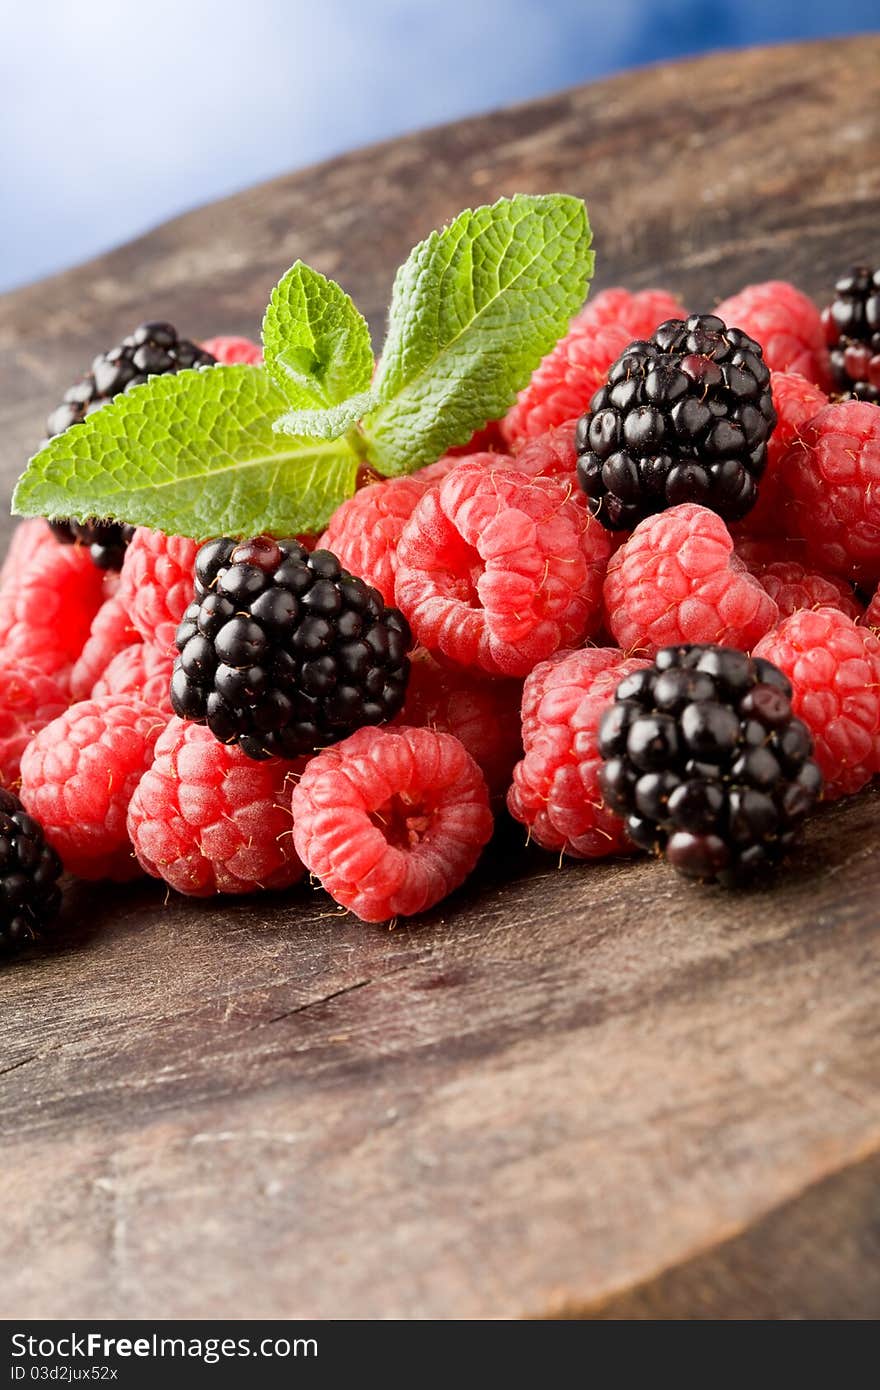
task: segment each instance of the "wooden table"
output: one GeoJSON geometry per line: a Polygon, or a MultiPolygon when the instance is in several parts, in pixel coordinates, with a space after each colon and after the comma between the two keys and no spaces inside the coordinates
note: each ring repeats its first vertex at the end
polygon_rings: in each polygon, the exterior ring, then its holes
{"type": "MultiPolygon", "coordinates": [[[[708,1317],[867,1317],[880,1313],[880,864],[879,795],[872,791],[817,818],[791,872],[771,891],[734,895],[686,886],[655,864],[558,865],[506,830],[475,882],[424,919],[389,930],[362,926],[306,887],[279,898],[167,903],[160,886],[72,891],[59,948],[5,969],[0,977],[0,1109],[3,1209],[0,1231],[0,1314],[5,1316],[708,1317]]],[[[598,251],[597,286],[665,284],[702,309],[747,281],[785,275],[820,297],[852,258],[880,255],[880,39],[750,51],[644,71],[345,156],[190,214],[84,267],[8,296],[0,304],[3,487],[9,490],[48,409],[96,352],[145,317],[170,317],[194,335],[255,329],[272,282],[297,255],[341,280],[380,331],[394,267],[417,239],[461,208],[513,192],[565,189],[588,198],[598,251]]]]}

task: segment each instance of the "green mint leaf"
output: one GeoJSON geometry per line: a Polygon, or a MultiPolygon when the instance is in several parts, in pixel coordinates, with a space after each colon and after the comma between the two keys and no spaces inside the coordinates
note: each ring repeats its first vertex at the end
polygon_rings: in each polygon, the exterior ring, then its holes
{"type": "Polygon", "coordinates": [[[12,506],[19,515],[75,518],[104,517],[200,539],[221,535],[249,536],[267,531],[280,536],[320,530],[339,503],[354,492],[359,460],[346,439],[324,441],[280,434],[273,425],[290,404],[289,398],[262,367],[225,365],[154,377],[51,440],[30,462],[17,487],[12,506]]]}
{"type": "Polygon", "coordinates": [[[373,466],[385,475],[401,474],[438,458],[451,446],[465,442],[477,428],[503,414],[540,361],[561,336],[585,299],[593,267],[590,227],[583,201],[566,195],[518,195],[489,206],[464,211],[444,230],[436,232],[415,248],[397,274],[390,311],[388,333],[374,384],[380,403],[363,421],[367,452],[373,466]]]}
{"type": "Polygon", "coordinates": [[[372,388],[354,395],[338,405],[329,407],[323,410],[297,409],[288,412],[275,422],[275,428],[289,434],[327,440],[337,438],[355,425],[376,403],[376,396],[372,388]]]}
{"type": "Polygon", "coordinates": [[[368,387],[375,367],[368,325],[340,286],[298,260],[275,287],[264,317],[262,333],[266,368],[287,397],[288,406],[298,409],[321,409],[339,404],[368,387]]]}

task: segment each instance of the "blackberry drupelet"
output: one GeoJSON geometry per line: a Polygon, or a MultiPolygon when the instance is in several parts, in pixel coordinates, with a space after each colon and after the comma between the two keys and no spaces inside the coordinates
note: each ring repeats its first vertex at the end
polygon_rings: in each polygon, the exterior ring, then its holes
{"type": "Polygon", "coordinates": [[[873,270],[865,266],[857,266],[835,283],[835,299],[824,310],[822,316],[831,363],[832,372],[838,393],[880,405],[880,268],[873,270]]]}
{"type": "Polygon", "coordinates": [[[777,421],[770,390],[770,375],[758,343],[713,315],[694,315],[685,320],[667,320],[648,340],[632,342],[611,369],[606,384],[595,394],[576,427],[577,477],[594,513],[608,530],[629,530],[647,516],[687,501],[713,509],[727,521],[740,520],[757,500],[757,481],[765,469],[767,442],[777,421]]]}
{"type": "Polygon", "coordinates": [[[0,788],[0,958],[24,949],[35,941],[56,916],[61,903],[61,894],[57,881],[63,869],[57,853],[46,843],[41,826],[25,812],[17,796],[0,788]]]}
{"type": "Polygon", "coordinates": [[[625,818],[628,833],[637,846],[660,853],[685,876],[732,884],[781,859],[822,789],[821,773],[812,758],[812,740],[805,724],[791,714],[791,684],[773,664],[731,648],[708,645],[683,645],[659,650],[653,664],[623,679],[599,727],[599,749],[605,761],[599,780],[607,805],[625,818]]]}
{"type": "MultiPolygon", "coordinates": [[[[54,437],[85,418],[124,391],[144,383],[151,375],[174,374],[183,369],[215,365],[216,359],[193,342],[179,337],[173,325],[165,322],[143,323],[119,344],[95,358],[89,373],[66,392],[63,401],[50,415],[47,424],[48,438],[54,437]]],[[[60,542],[88,544],[94,563],[100,568],[120,570],[125,550],[134,528],[110,521],[94,520],[83,522],[57,520],[50,524],[60,542]]]]}
{"type": "Polygon", "coordinates": [[[208,725],[218,741],[238,744],[246,755],[257,760],[274,755],[292,759],[338,741],[361,726],[381,724],[399,712],[404,702],[412,640],[407,621],[396,608],[386,606],[377,590],[343,570],[336,557],[324,549],[309,554],[296,540],[261,537],[245,542],[224,538],[202,545],[196,560],[195,598],[186,611],[176,639],[179,652],[171,682],[171,703],[178,716],[208,725]]]}

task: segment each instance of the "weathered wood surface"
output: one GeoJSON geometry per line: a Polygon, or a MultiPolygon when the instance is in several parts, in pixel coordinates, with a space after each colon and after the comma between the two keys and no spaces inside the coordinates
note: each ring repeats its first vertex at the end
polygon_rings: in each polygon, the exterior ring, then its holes
{"type": "MultiPolygon", "coordinates": [[[[0,1315],[9,1316],[331,1316],[868,1317],[880,1311],[879,796],[872,792],[817,819],[791,873],[773,890],[737,896],[686,887],[657,865],[566,866],[529,851],[509,827],[473,884],[423,921],[386,930],[360,926],[307,887],[273,900],[165,903],[160,888],[74,891],[58,949],[6,969],[0,979],[0,1102],[4,1218],[0,1226],[0,1315]]],[[[598,248],[598,285],[664,283],[701,308],[750,279],[787,275],[818,295],[850,257],[878,254],[880,39],[754,51],[638,73],[347,156],[193,213],[108,256],[0,301],[3,485],[8,491],[48,408],[94,353],[143,317],[169,316],[194,334],[254,330],[273,279],[298,254],[340,279],[379,329],[394,267],[416,239],[461,207],[517,190],[566,189],[588,197],[598,248]]]]}

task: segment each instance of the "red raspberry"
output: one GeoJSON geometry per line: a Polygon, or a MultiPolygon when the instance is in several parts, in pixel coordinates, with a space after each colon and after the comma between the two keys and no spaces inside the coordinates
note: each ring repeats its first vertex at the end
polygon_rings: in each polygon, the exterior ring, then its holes
{"type": "Polygon", "coordinates": [[[299,765],[273,758],[257,762],[246,757],[237,746],[220,744],[206,728],[172,717],[156,744],[154,761],[140,781],[129,808],[128,831],[141,867],[185,895],[205,897],[217,893],[241,894],[260,889],[282,889],[298,881],[304,870],[293,848],[289,782],[299,765]]]}
{"type": "Polygon", "coordinates": [[[162,532],[139,526],[126,551],[120,578],[119,598],[126,607],[136,628],[144,639],[166,648],[173,645],[177,628],[194,592],[194,565],[199,543],[184,537],[167,536],[162,532]]]}
{"type": "MultiPolygon", "coordinates": [[[[612,287],[592,297],[574,321],[579,324],[591,324],[595,327],[613,324],[623,327],[629,335],[629,341],[649,338],[660,324],[670,319],[685,319],[688,312],[675,296],[662,289],[649,289],[632,293],[620,287],[612,287]]],[[[583,413],[580,408],[575,414],[583,413]]]]}
{"type": "Polygon", "coordinates": [[[537,667],[526,680],[523,701],[523,738],[526,756],[515,767],[507,804],[511,814],[529,828],[529,835],[540,847],[587,860],[632,850],[622,821],[604,805],[597,778],[603,762],[598,750],[598,726],[604,710],[612,703],[617,685],[627,675],[645,665],[642,661],[624,659],[619,649],[588,648],[580,651],[559,653],[537,667]]]}
{"type": "Polygon", "coordinates": [[[866,626],[873,628],[876,631],[880,631],[880,586],[878,586],[873,595],[864,614],[863,620],[866,626]]]}
{"type": "Polygon", "coordinates": [[[171,717],[170,684],[176,653],[174,649],[165,649],[150,643],[136,642],[118,652],[105,668],[91,691],[92,696],[96,698],[106,695],[137,695],[154,708],[171,717]]]}
{"type": "Polygon", "coordinates": [[[412,655],[405,705],[395,723],[432,729],[455,735],[481,769],[493,796],[502,796],[509,786],[513,767],[522,752],[520,736],[520,705],[522,687],[519,681],[487,679],[468,672],[441,666],[425,651],[418,649],[412,655]]]}
{"type": "Polygon", "coordinates": [[[771,372],[771,391],[778,419],[767,446],[767,465],[759,484],[757,502],[736,529],[740,534],[778,536],[784,500],[779,467],[782,458],[793,441],[798,437],[802,427],[829,401],[825,392],[798,373],[771,372]]]}
{"type": "MultiPolygon", "coordinates": [[[[464,460],[457,452],[451,451],[433,463],[418,470],[410,476],[427,485],[440,481],[464,460]]],[[[468,462],[481,464],[486,468],[514,466],[511,455],[495,451],[475,451],[465,456],[468,462]]]]}
{"type": "Polygon", "coordinates": [[[47,839],[61,857],[66,870],[84,879],[126,881],[139,873],[126,832],[126,816],[133,791],[152,761],[154,745],[167,720],[142,700],[114,695],[76,703],[40,731],[24,751],[21,762],[21,798],[26,810],[42,824],[47,839]]]}
{"type": "Polygon", "coordinates": [[[765,361],[771,370],[779,372],[796,372],[825,389],[830,389],[830,362],[820,313],[812,301],[792,284],[782,281],[769,281],[747,286],[737,294],[722,301],[714,312],[730,327],[736,327],[747,333],[761,345],[765,361]]]}
{"type": "Polygon", "coordinates": [[[808,553],[818,569],[841,574],[870,586],[880,580],[880,406],[856,400],[827,405],[803,425],[778,466],[787,498],[783,524],[788,534],[804,537],[808,553]]]}
{"type": "Polygon", "coordinates": [[[568,333],[542,361],[502,422],[502,432],[508,445],[515,445],[531,437],[545,433],[548,429],[582,413],[606,377],[613,364],[632,340],[632,334],[618,322],[597,324],[585,319],[575,319],[568,333]]]}
{"type": "Polygon", "coordinates": [[[776,538],[734,535],[735,554],[756,577],[771,564],[780,563],[796,563],[808,568],[808,562],[805,542],[801,539],[791,538],[782,539],[776,538]]]}
{"type": "Polygon", "coordinates": [[[117,595],[104,602],[93,620],[89,636],[72,670],[70,681],[71,697],[76,701],[87,699],[92,693],[96,683],[118,652],[128,648],[133,643],[141,643],[140,635],[132,623],[125,605],[117,595]]]}
{"type": "Polygon", "coordinates": [[[776,604],[733,552],[733,542],[721,517],[705,508],[687,502],[645,519],[611,559],[604,589],[607,624],[623,651],[652,655],[662,647],[684,643],[706,643],[732,646],[748,651],[778,619],[776,604]]]}
{"type": "Polygon", "coordinates": [[[379,590],[386,603],[394,605],[394,581],[397,564],[396,550],[405,524],[424,492],[427,485],[417,474],[380,482],[362,488],[337,508],[317,546],[330,550],[347,570],[379,590]]]}
{"type": "Polygon", "coordinates": [[[32,665],[21,663],[13,666],[0,666],[0,787],[14,787],[19,779],[21,755],[33,736],[65,710],[69,703],[64,687],[32,665]]]}
{"type": "Polygon", "coordinates": [[[759,642],[753,654],[771,660],[789,679],[793,688],[792,709],[809,728],[814,740],[814,756],[824,776],[826,800],[856,792],[868,782],[880,766],[880,640],[866,628],[858,625],[836,608],[825,608],[795,612],[759,642]]]}
{"type": "Polygon", "coordinates": [[[833,607],[855,620],[861,616],[862,609],[849,586],[838,577],[807,570],[804,566],[789,562],[779,562],[769,566],[758,576],[764,589],[777,604],[782,619],[804,608],[833,607]]]}
{"type": "Polygon", "coordinates": [[[395,727],[382,729],[366,727],[310,760],[293,792],[294,844],[304,863],[336,901],[367,922],[425,912],[461,884],[473,868],[494,827],[483,774],[455,736],[423,728],[395,727]]]}
{"type": "MultiPolygon", "coordinates": [[[[757,554],[737,545],[737,553],[777,605],[781,619],[804,608],[835,607],[854,619],[858,619],[863,611],[850,586],[839,577],[820,573],[796,559],[758,559],[757,554]],[[756,558],[749,560],[749,553],[754,554],[756,558]]],[[[771,542],[766,542],[766,554],[778,548],[771,542]]]]}
{"type": "Polygon", "coordinates": [[[514,455],[513,466],[532,477],[550,477],[564,482],[572,487],[572,495],[586,505],[586,500],[580,488],[575,485],[577,457],[575,446],[575,431],[578,420],[572,419],[550,429],[544,433],[524,442],[514,455]]]}
{"type": "Polygon", "coordinates": [[[93,564],[87,548],[70,545],[40,543],[16,578],[10,574],[4,587],[0,609],[0,645],[5,663],[11,666],[25,661],[65,684],[69,683],[71,667],[88,637],[92,621],[102,602],[105,593],[103,573],[93,564]]]}
{"type": "Polygon", "coordinates": [[[462,457],[478,453],[495,452],[503,452],[505,446],[502,434],[500,421],[491,421],[475,432],[466,444],[456,446],[449,450],[449,457],[462,457]]]}
{"type": "Polygon", "coordinates": [[[0,574],[0,590],[6,591],[10,584],[15,585],[32,562],[43,549],[53,550],[58,548],[59,542],[52,532],[47,522],[40,517],[20,522],[15,529],[0,574]]]}
{"type": "Polygon", "coordinates": [[[209,352],[220,364],[253,364],[258,365],[263,362],[263,352],[261,346],[248,338],[240,336],[221,336],[208,339],[201,345],[204,351],[209,352]]]}
{"type": "Polygon", "coordinates": [[[569,494],[567,487],[550,479],[531,479],[510,468],[492,467],[466,458],[442,481],[428,489],[405,526],[398,550],[396,597],[421,645],[463,667],[478,666],[491,675],[521,676],[560,647],[575,645],[594,632],[601,618],[601,585],[610,549],[606,531],[569,494]]]}
{"type": "MultiPolygon", "coordinates": [[[[565,485],[571,498],[576,504],[586,507],[588,503],[583,492],[576,482],[575,420],[571,420],[525,442],[516,451],[511,461],[511,467],[532,477],[552,478],[565,485]]],[[[608,532],[609,553],[613,554],[628,538],[629,533],[625,531],[608,532]]]]}

